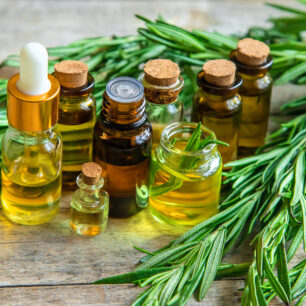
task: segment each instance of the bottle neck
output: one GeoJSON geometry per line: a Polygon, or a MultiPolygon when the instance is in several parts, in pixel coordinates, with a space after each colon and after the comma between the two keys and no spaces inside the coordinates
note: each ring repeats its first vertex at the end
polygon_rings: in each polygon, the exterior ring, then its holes
{"type": "Polygon", "coordinates": [[[237,95],[240,87],[241,87],[242,83],[242,78],[238,75],[236,75],[234,83],[230,86],[226,87],[217,86],[211,84],[206,81],[204,75],[204,71],[202,71],[198,74],[197,78],[197,82],[198,86],[202,89],[204,93],[210,96],[212,100],[220,101],[224,101],[224,99],[230,99],[237,95]]]}
{"type": "MultiPolygon", "coordinates": [[[[181,122],[168,125],[162,132],[160,145],[156,151],[156,156],[159,162],[176,171],[187,175],[192,174],[203,176],[203,172],[208,173],[212,171],[216,171],[220,166],[221,161],[217,149],[217,145],[213,143],[208,145],[201,150],[193,151],[184,151],[190,137],[197,126],[197,124],[193,122],[181,122]]],[[[206,127],[202,126],[201,140],[203,140],[212,134],[212,139],[216,139],[215,134],[206,127]]]]}
{"type": "Polygon", "coordinates": [[[102,122],[110,127],[114,125],[120,128],[132,128],[141,126],[146,121],[145,102],[143,98],[138,101],[126,103],[118,102],[113,100],[108,96],[106,92],[104,92],[103,99],[103,104],[102,109],[100,115],[102,122]]]}
{"type": "Polygon", "coordinates": [[[178,98],[178,96],[184,84],[184,79],[180,76],[175,83],[169,86],[159,86],[152,84],[151,84],[147,81],[145,77],[145,72],[141,73],[138,79],[142,84],[144,87],[144,91],[145,99],[151,103],[158,104],[169,104],[175,102],[178,98]]]}
{"type": "Polygon", "coordinates": [[[82,190],[92,194],[92,193],[99,192],[102,188],[104,185],[104,180],[101,176],[97,184],[89,185],[85,183],[82,177],[82,173],[81,175],[80,173],[76,180],[77,186],[82,190]]]}

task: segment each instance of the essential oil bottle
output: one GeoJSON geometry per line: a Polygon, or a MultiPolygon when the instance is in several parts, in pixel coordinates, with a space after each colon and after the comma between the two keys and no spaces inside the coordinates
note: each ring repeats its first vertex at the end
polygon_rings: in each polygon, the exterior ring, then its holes
{"type": "Polygon", "coordinates": [[[149,174],[150,153],[152,144],[152,128],[147,118],[145,110],[144,90],[142,84],[134,78],[128,77],[118,77],[108,82],[103,97],[103,106],[98,120],[95,126],[94,137],[94,159],[103,169],[103,176],[105,180],[105,190],[110,194],[110,215],[117,217],[127,217],[136,213],[146,206],[148,202],[149,174]]]}
{"type": "Polygon", "coordinates": [[[239,137],[239,154],[241,157],[253,154],[257,147],[263,145],[267,130],[270,105],[272,84],[272,79],[268,71],[272,67],[273,60],[269,53],[270,51],[268,46],[262,42],[250,38],[246,38],[239,41],[237,49],[231,53],[231,58],[235,63],[239,74],[243,80],[243,83],[239,92],[242,99],[242,116],[239,137]]]}
{"type": "Polygon", "coordinates": [[[203,70],[198,74],[197,81],[199,88],[195,95],[194,100],[192,114],[192,121],[197,122],[201,122],[215,133],[218,140],[228,143],[229,147],[223,146],[219,146],[219,150],[221,154],[223,163],[224,164],[237,158],[238,146],[239,129],[241,114],[241,99],[238,92],[242,82],[241,78],[235,74],[236,69],[233,62],[221,59],[206,62],[203,66],[203,70]]]}
{"type": "Polygon", "coordinates": [[[9,81],[7,87],[7,114],[9,126],[2,139],[2,182],[1,195],[3,211],[8,219],[16,223],[30,225],[39,224],[49,221],[58,211],[61,193],[62,140],[56,126],[58,118],[58,107],[60,87],[56,78],[48,74],[48,57],[47,50],[38,43],[28,43],[20,50],[20,73],[13,76],[9,81]]]}
{"type": "Polygon", "coordinates": [[[183,121],[183,101],[179,98],[179,94],[182,88],[184,83],[183,79],[180,75],[180,70],[177,64],[167,59],[155,59],[147,62],[144,67],[144,72],[140,74],[139,81],[143,84],[146,103],[146,112],[153,129],[153,148],[160,144],[160,137],[163,129],[170,123],[183,121]]]}
{"type": "Polygon", "coordinates": [[[104,231],[107,225],[109,206],[109,197],[106,191],[101,190],[104,184],[104,180],[101,176],[102,170],[98,164],[91,162],[83,164],[82,168],[82,172],[77,178],[76,182],[79,188],[73,195],[71,203],[71,226],[76,233],[83,236],[94,236],[104,231]]]}
{"type": "Polygon", "coordinates": [[[62,136],[63,144],[63,165],[62,182],[65,189],[72,189],[76,187],[76,178],[81,171],[82,164],[88,162],[92,161],[93,133],[96,116],[96,103],[92,93],[94,86],[94,79],[88,72],[88,68],[86,64],[80,61],[69,61],[58,62],[54,67],[55,71],[54,75],[58,80],[61,86],[60,95],[59,116],[58,127],[62,136]]]}
{"type": "MultiPolygon", "coordinates": [[[[159,222],[178,231],[183,231],[195,225],[212,216],[218,212],[221,181],[222,162],[215,143],[210,144],[201,150],[193,151],[186,151],[185,149],[189,139],[196,128],[197,124],[193,122],[183,122],[179,123],[174,123],[166,127],[162,132],[160,144],[153,153],[151,167],[151,171],[152,179],[150,187],[150,210],[154,218],[159,222]]],[[[216,139],[214,133],[202,125],[201,130],[201,141],[211,135],[214,140],[216,139]]]]}

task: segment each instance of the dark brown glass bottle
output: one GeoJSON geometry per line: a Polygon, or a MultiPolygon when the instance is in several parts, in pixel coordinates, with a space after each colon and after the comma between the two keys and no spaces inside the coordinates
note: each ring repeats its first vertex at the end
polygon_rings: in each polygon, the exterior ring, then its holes
{"type": "Polygon", "coordinates": [[[102,166],[103,170],[103,176],[105,180],[105,190],[110,194],[110,215],[117,217],[127,217],[136,213],[147,206],[149,195],[149,167],[152,142],[152,129],[151,125],[148,121],[145,110],[144,90],[142,84],[134,78],[128,77],[119,77],[108,82],[103,97],[103,106],[98,120],[95,126],[94,137],[94,160],[102,166]]]}

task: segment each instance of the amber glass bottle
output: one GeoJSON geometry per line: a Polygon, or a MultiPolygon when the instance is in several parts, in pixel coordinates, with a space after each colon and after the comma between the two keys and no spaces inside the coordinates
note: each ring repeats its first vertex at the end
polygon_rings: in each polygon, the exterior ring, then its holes
{"type": "Polygon", "coordinates": [[[110,215],[118,217],[127,217],[136,213],[147,205],[148,201],[149,175],[149,170],[150,156],[152,141],[152,128],[147,118],[145,110],[144,90],[140,82],[135,79],[128,77],[119,77],[108,82],[103,97],[103,106],[98,120],[95,126],[94,137],[94,159],[103,169],[102,175],[105,180],[105,190],[110,194],[110,215]]]}
{"type": "Polygon", "coordinates": [[[249,155],[253,153],[257,147],[263,145],[267,130],[270,105],[272,84],[272,79],[268,71],[272,67],[273,60],[271,56],[269,56],[269,48],[264,43],[248,38],[240,41],[237,49],[231,53],[231,58],[235,63],[239,74],[243,80],[243,83],[239,91],[242,101],[242,116],[239,135],[239,154],[241,157],[249,155]]]}
{"type": "Polygon", "coordinates": [[[67,189],[76,188],[76,178],[79,174],[83,163],[90,162],[92,159],[93,135],[94,126],[96,118],[96,103],[92,93],[94,86],[94,79],[88,72],[88,68],[86,64],[79,61],[63,61],[55,65],[55,77],[59,80],[61,87],[60,95],[59,116],[58,127],[62,136],[63,144],[63,167],[62,180],[63,186],[67,189]]]}
{"type": "Polygon", "coordinates": [[[235,75],[235,65],[229,61],[223,60],[214,60],[204,64],[202,71],[198,74],[197,81],[199,88],[195,95],[194,99],[192,115],[192,121],[197,122],[201,121],[204,125],[213,131],[218,139],[229,144],[229,146],[219,146],[218,149],[222,157],[223,164],[236,159],[238,148],[238,137],[241,112],[241,99],[238,92],[242,82],[240,77],[235,75]]]}
{"type": "Polygon", "coordinates": [[[163,130],[168,124],[182,121],[183,117],[183,101],[179,98],[179,94],[182,88],[184,83],[183,79],[180,75],[180,70],[177,64],[167,59],[154,59],[156,60],[151,60],[146,63],[144,68],[144,72],[140,74],[139,81],[143,83],[146,102],[146,112],[153,129],[153,149],[160,144],[160,137],[163,130]]]}

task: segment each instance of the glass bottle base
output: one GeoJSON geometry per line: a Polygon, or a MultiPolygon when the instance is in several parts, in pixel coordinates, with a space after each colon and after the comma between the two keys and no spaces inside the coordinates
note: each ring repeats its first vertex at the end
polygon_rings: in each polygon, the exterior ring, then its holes
{"type": "Polygon", "coordinates": [[[2,196],[2,202],[3,212],[6,217],[11,221],[18,224],[29,225],[37,225],[45,223],[50,221],[57,213],[59,208],[59,204],[60,200],[56,201],[51,205],[45,205],[44,207],[40,206],[39,208],[32,208],[34,207],[26,208],[22,208],[22,206],[13,205],[6,203],[5,198],[4,200],[2,196]]]}
{"type": "Polygon", "coordinates": [[[99,234],[104,231],[104,227],[103,229],[102,227],[97,225],[81,224],[74,224],[72,221],[70,224],[75,233],[79,235],[84,236],[90,237],[95,236],[99,234]]]}

